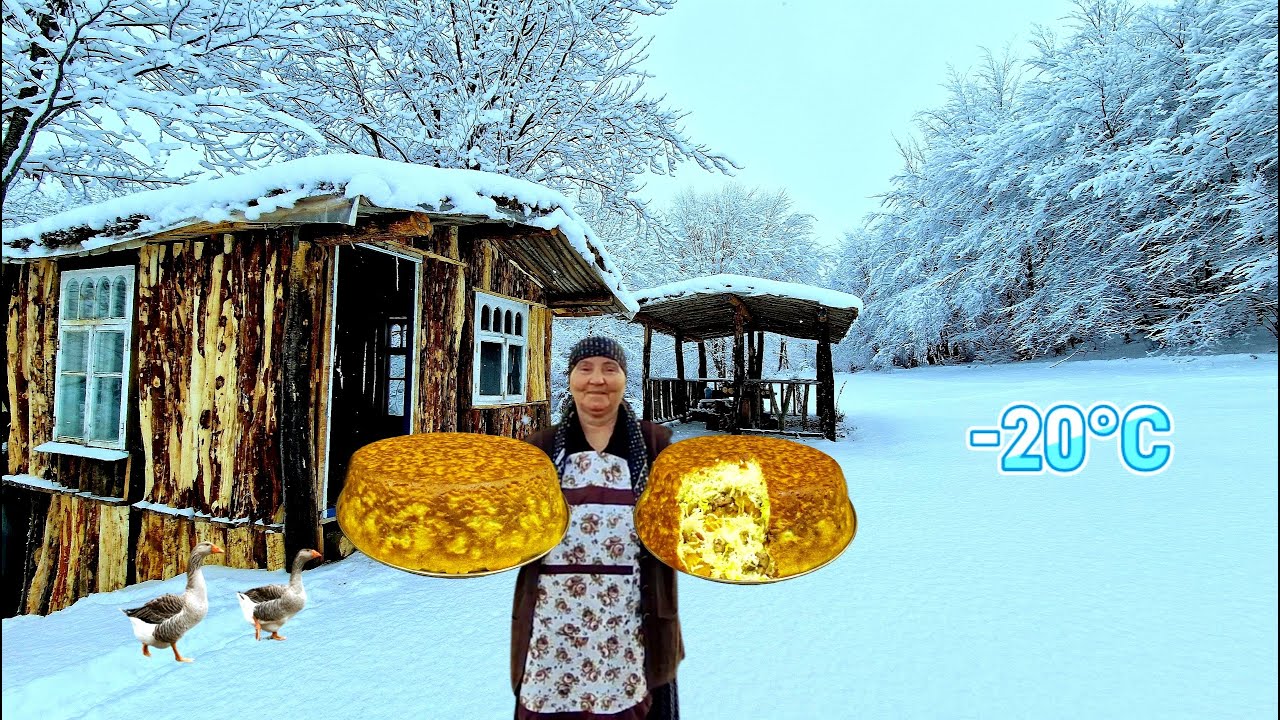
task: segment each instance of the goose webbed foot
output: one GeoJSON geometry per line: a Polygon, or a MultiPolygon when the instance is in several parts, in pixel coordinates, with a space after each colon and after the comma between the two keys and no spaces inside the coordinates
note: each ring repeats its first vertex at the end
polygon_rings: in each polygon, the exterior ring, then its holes
{"type": "Polygon", "coordinates": [[[194,662],[194,658],[181,656],[176,645],[176,641],[171,645],[176,661],[186,663],[194,662]]]}

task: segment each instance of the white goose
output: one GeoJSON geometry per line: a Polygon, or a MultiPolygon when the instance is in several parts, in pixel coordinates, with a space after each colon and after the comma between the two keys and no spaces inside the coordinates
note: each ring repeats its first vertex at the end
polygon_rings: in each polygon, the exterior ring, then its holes
{"type": "Polygon", "coordinates": [[[279,635],[278,630],[305,606],[307,597],[302,581],[302,572],[305,565],[312,560],[323,557],[321,553],[313,549],[303,549],[295,556],[288,584],[273,584],[251,589],[237,594],[245,619],[255,626],[255,640],[261,640],[261,630],[271,631],[270,640],[286,640],[284,636],[279,635]]]}
{"type": "Polygon", "coordinates": [[[209,542],[200,542],[193,550],[189,560],[186,589],[183,594],[166,594],[156,598],[137,608],[121,610],[129,617],[135,637],[142,643],[143,655],[150,657],[149,647],[165,648],[172,647],[176,660],[180,662],[193,662],[194,658],[180,656],[176,643],[181,637],[204,618],[208,611],[207,591],[201,567],[209,554],[224,553],[221,548],[209,542]]]}

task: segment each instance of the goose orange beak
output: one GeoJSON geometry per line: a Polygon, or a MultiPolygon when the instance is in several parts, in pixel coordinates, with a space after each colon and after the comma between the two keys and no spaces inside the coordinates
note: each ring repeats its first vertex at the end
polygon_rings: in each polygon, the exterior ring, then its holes
{"type": "Polygon", "coordinates": [[[220,554],[225,553],[223,549],[216,545],[214,545],[211,550],[211,553],[216,554],[220,554]]]}
{"type": "Polygon", "coordinates": [[[318,559],[323,558],[323,554],[318,551],[313,550],[312,555],[313,559],[318,559]]]}

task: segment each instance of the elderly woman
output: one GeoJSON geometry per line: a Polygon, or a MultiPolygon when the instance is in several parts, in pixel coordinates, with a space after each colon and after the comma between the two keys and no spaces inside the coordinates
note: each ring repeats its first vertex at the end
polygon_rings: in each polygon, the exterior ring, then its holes
{"type": "Polygon", "coordinates": [[[562,423],[534,434],[528,441],[544,450],[556,465],[571,514],[570,527],[563,541],[539,562],[524,566],[517,577],[514,602],[511,669],[517,719],[677,719],[678,715],[675,674],[684,653],[677,613],[675,572],[645,552],[634,532],[632,510],[646,483],[649,466],[672,437],[669,429],[638,419],[623,401],[628,364],[621,344],[607,337],[590,337],[576,344],[569,357],[569,383],[572,401],[562,423]]]}

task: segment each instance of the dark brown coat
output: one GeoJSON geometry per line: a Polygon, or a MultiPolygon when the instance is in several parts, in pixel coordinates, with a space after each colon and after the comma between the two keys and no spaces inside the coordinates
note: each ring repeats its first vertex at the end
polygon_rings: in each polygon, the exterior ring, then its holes
{"type": "MultiPolygon", "coordinates": [[[[642,549],[640,557],[642,631],[645,645],[646,682],[651,689],[675,680],[678,663],[685,657],[678,615],[676,572],[654,558],[642,549]]],[[[541,563],[532,563],[521,568],[516,580],[512,617],[511,676],[513,691],[518,695],[523,676],[531,636],[541,563]]],[[[668,428],[642,420],[641,427],[651,463],[670,442],[672,433],[668,428]]],[[[546,428],[526,439],[551,456],[555,428],[546,428]]]]}

